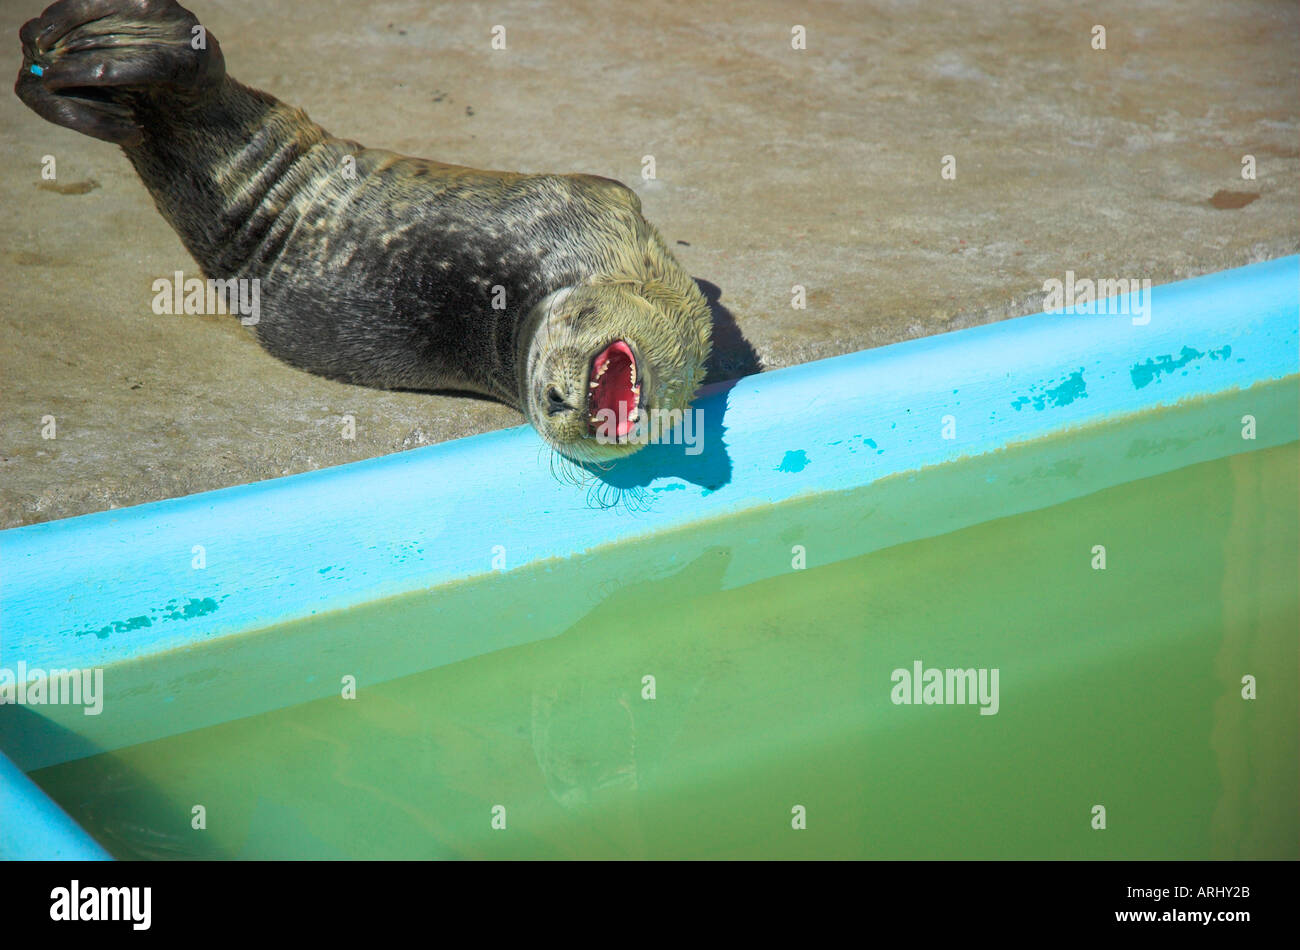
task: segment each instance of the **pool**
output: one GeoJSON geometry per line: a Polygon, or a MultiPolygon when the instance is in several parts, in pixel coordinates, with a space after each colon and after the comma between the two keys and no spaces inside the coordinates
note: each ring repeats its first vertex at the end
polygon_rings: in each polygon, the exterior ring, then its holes
{"type": "Polygon", "coordinates": [[[0,748],[26,776],[0,797],[0,854],[56,853],[23,809],[71,817],[61,831],[120,858],[1055,857],[1207,858],[1300,856],[1300,705],[1297,302],[1300,260],[1292,257],[1154,289],[1149,325],[1115,313],[1042,314],[752,377],[704,395],[704,452],[660,445],[584,487],[555,481],[531,431],[510,430],[325,471],[0,533],[0,667],[103,670],[102,712],[73,705],[0,705],[0,748]]]}

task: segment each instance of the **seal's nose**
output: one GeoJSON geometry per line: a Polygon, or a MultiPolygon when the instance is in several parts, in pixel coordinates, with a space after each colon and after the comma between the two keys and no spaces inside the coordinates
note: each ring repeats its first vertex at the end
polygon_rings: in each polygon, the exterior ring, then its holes
{"type": "Polygon", "coordinates": [[[576,408],[568,403],[565,399],[563,395],[555,385],[549,385],[546,390],[546,410],[547,414],[552,416],[562,412],[576,408]]]}

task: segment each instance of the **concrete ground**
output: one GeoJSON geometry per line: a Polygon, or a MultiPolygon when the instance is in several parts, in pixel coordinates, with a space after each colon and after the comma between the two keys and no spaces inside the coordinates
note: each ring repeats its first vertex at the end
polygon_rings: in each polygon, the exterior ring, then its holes
{"type": "MultiPolygon", "coordinates": [[[[302,107],[333,133],[425,157],[490,168],[592,172],[628,182],[685,266],[716,293],[722,348],[715,376],[774,368],[1043,309],[1043,281],[1065,275],[1150,278],[1156,284],[1300,250],[1300,9],[1294,2],[990,0],[952,3],[673,3],[668,0],[474,3],[194,0],[190,6],[221,41],[231,75],[302,107]],[[791,287],[807,287],[807,309],[791,308],[791,287]],[[791,49],[792,26],[806,26],[806,50],[791,49]],[[491,29],[506,26],[506,50],[491,50],[491,29]],[[1093,25],[1106,26],[1106,50],[1091,48],[1093,25]],[[1242,180],[1242,156],[1254,155],[1257,179],[1242,180]],[[641,179],[644,155],[654,155],[657,180],[641,179]],[[940,177],[943,155],[955,157],[956,179],[940,177]]],[[[443,395],[377,392],[319,379],[276,362],[232,317],[154,316],[152,280],[196,268],[117,148],[44,123],[7,92],[0,97],[0,199],[5,210],[0,262],[0,527],[42,521],[328,466],[520,423],[515,412],[485,401],[443,395]],[[40,179],[44,155],[56,156],[57,181],[40,179]],[[341,439],[342,415],[356,417],[356,440],[341,439]],[[56,439],[41,438],[44,416],[55,416],[56,439]]],[[[16,30],[45,0],[0,1],[0,77],[15,77],[21,60],[16,30]]]]}

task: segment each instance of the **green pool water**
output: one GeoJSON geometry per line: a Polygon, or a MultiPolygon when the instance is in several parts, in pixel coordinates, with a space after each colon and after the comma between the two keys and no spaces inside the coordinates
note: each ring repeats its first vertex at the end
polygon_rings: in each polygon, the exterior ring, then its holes
{"type": "MultiPolygon", "coordinates": [[[[721,519],[612,549],[376,604],[342,617],[315,619],[361,641],[381,630],[411,638],[486,638],[503,629],[533,629],[540,638],[381,683],[359,674],[356,699],[332,696],[44,768],[32,777],[119,858],[1300,858],[1300,526],[1297,442],[1242,452],[1242,411],[1295,430],[1295,382],[1179,408],[740,517],[721,519]],[[997,704],[896,704],[896,673],[922,668],[997,670],[997,704]],[[1234,454],[1092,491],[1094,484],[1195,446],[1234,454]],[[1254,677],[1255,699],[1242,698],[1245,676],[1254,677]],[[193,828],[194,806],[203,807],[206,828],[193,828]]],[[[285,677],[348,675],[324,651],[283,662],[285,677]]]]}

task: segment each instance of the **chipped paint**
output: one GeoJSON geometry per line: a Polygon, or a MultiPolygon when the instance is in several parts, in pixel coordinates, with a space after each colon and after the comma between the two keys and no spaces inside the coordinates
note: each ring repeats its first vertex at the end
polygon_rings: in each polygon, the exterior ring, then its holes
{"type": "MultiPolygon", "coordinates": [[[[1087,388],[1083,376],[1082,366],[1078,371],[1071,373],[1061,382],[1033,396],[1022,396],[1012,401],[1011,406],[1018,411],[1031,404],[1035,410],[1069,405],[1077,399],[1087,397],[1087,388]]],[[[1030,386],[1031,392],[1039,387],[1030,386]]]]}
{"type": "Polygon", "coordinates": [[[805,469],[809,462],[809,458],[804,450],[793,450],[786,452],[780,464],[777,468],[777,471],[788,473],[796,473],[801,472],[805,469]]]}
{"type": "Polygon", "coordinates": [[[1210,350],[1207,354],[1189,346],[1183,346],[1176,358],[1170,354],[1148,359],[1131,367],[1130,374],[1134,387],[1140,389],[1155,381],[1165,374],[1170,374],[1186,367],[1208,355],[1212,361],[1225,360],[1232,355],[1232,345],[1225,345],[1215,350],[1210,350]]]}
{"type": "Polygon", "coordinates": [[[218,600],[223,600],[230,595],[224,595],[219,598],[191,598],[183,604],[177,599],[169,600],[162,608],[156,607],[150,608],[147,614],[138,615],[122,620],[113,621],[98,627],[92,626],[62,631],[66,634],[72,634],[78,637],[94,634],[97,638],[103,640],[114,634],[125,633],[153,626],[154,618],[160,621],[180,621],[196,619],[211,614],[219,609],[218,600]]]}

